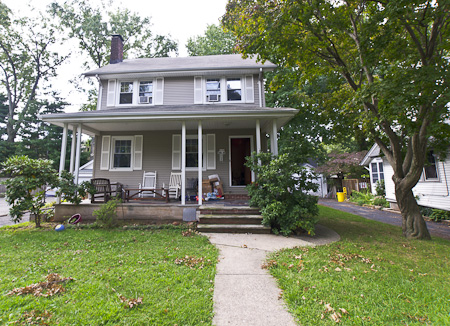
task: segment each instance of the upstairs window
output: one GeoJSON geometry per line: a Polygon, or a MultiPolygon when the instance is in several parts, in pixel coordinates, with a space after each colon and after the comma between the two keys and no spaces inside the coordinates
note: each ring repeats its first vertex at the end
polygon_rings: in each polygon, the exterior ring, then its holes
{"type": "Polygon", "coordinates": [[[216,78],[217,79],[207,79],[206,82],[206,101],[209,102],[219,102],[220,100],[221,94],[220,83],[220,79],[216,78]]]}
{"type": "Polygon", "coordinates": [[[239,78],[228,78],[226,83],[227,93],[227,101],[241,101],[242,99],[242,92],[241,79],[239,78]]]}
{"type": "Polygon", "coordinates": [[[120,85],[120,89],[119,104],[132,104],[133,100],[133,82],[121,82],[120,85]]]}
{"type": "Polygon", "coordinates": [[[436,181],[439,179],[438,176],[437,165],[433,151],[429,151],[427,154],[427,160],[425,164],[424,171],[424,177],[425,181],[436,181]]]}
{"type": "Polygon", "coordinates": [[[153,85],[152,81],[141,81],[139,84],[139,104],[152,104],[153,98],[153,85]]]}

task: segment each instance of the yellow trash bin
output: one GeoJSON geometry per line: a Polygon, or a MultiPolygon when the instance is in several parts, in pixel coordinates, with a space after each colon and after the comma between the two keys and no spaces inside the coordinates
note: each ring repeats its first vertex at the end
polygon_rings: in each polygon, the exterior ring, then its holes
{"type": "Polygon", "coordinates": [[[337,192],[337,198],[338,202],[344,202],[345,198],[345,194],[342,192],[337,192]]]}

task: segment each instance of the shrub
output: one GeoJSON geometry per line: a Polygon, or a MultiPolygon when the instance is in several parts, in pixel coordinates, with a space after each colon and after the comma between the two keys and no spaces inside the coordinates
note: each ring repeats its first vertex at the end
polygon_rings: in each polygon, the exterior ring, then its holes
{"type": "Polygon", "coordinates": [[[384,196],[386,195],[385,188],[385,181],[383,180],[378,180],[376,183],[375,191],[377,196],[384,196]]]}
{"type": "Polygon", "coordinates": [[[431,220],[436,221],[446,220],[450,220],[450,211],[448,211],[437,209],[432,209],[432,211],[430,215],[429,216],[431,220]]]}
{"type": "Polygon", "coordinates": [[[96,218],[96,222],[100,227],[111,228],[117,225],[117,206],[119,202],[119,201],[115,199],[113,199],[101,205],[99,209],[93,211],[93,214],[96,218]]]}
{"type": "Polygon", "coordinates": [[[273,156],[269,153],[261,153],[248,158],[247,164],[257,175],[257,182],[247,186],[250,197],[250,205],[258,207],[260,209],[263,219],[263,224],[271,227],[274,233],[281,233],[284,235],[288,235],[300,229],[306,230],[309,234],[314,234],[314,228],[317,221],[318,208],[317,207],[317,197],[312,196],[307,194],[308,190],[317,190],[317,185],[312,182],[314,174],[301,167],[289,157],[289,154],[284,154],[277,156],[273,156]],[[257,163],[260,159],[261,164],[257,163]]]}
{"type": "Polygon", "coordinates": [[[388,201],[384,198],[386,197],[377,197],[373,199],[372,203],[376,206],[380,206],[388,208],[390,206],[388,201]]]}
{"type": "Polygon", "coordinates": [[[424,217],[425,216],[429,217],[432,213],[432,211],[433,209],[428,207],[420,206],[419,205],[421,213],[424,217]]]}

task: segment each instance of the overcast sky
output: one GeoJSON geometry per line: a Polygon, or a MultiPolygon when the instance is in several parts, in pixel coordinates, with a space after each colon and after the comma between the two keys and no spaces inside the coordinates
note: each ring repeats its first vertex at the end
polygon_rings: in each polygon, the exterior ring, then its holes
{"type": "MultiPolygon", "coordinates": [[[[203,34],[208,24],[218,24],[220,16],[224,15],[227,0],[137,0],[119,1],[114,1],[115,5],[120,5],[127,8],[133,12],[137,12],[143,17],[150,16],[153,24],[152,30],[154,34],[171,35],[174,40],[178,41],[180,56],[187,56],[187,51],[185,47],[188,38],[203,34]]],[[[59,78],[55,85],[65,85],[60,90],[62,96],[75,105],[69,111],[77,111],[81,102],[73,99],[80,98],[69,85],[68,81],[77,75],[83,73],[81,65],[82,60],[78,63],[76,58],[72,58],[69,62],[59,70],[59,78]]],[[[39,10],[44,11],[52,0],[0,0],[8,6],[16,16],[30,16],[29,4],[39,10]]],[[[100,3],[102,0],[89,0],[90,3],[100,3]]]]}

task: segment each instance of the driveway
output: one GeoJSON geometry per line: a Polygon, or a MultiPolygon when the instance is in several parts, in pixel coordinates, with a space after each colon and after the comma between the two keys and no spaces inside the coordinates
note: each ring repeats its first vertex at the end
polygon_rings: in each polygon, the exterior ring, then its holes
{"type": "MultiPolygon", "coordinates": [[[[358,206],[348,202],[337,202],[337,200],[329,199],[319,199],[319,205],[327,206],[332,208],[354,214],[362,217],[367,219],[374,220],[393,225],[402,226],[402,218],[399,212],[390,211],[382,210],[378,210],[367,207],[358,206]]],[[[450,225],[448,224],[430,221],[427,221],[427,226],[431,236],[435,236],[450,240],[450,225]]]]}
{"type": "MultiPolygon", "coordinates": [[[[9,215],[9,206],[5,199],[6,198],[0,198],[0,227],[2,226],[11,225],[15,224],[11,219],[9,215]]],[[[29,213],[26,213],[22,218],[22,222],[30,221],[29,220],[29,213]]]]}

